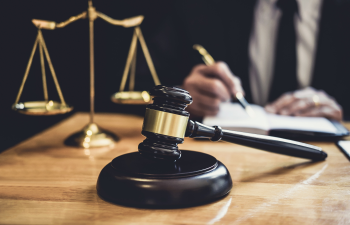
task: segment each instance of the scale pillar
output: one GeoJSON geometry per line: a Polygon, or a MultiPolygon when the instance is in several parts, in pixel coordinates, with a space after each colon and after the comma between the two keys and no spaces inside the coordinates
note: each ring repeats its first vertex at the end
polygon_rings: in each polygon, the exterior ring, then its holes
{"type": "Polygon", "coordinates": [[[90,122],[80,131],[72,135],[65,140],[65,144],[68,145],[78,147],[89,148],[100,147],[113,146],[114,143],[120,139],[113,133],[103,129],[98,126],[94,121],[94,109],[95,91],[95,87],[94,58],[94,22],[97,17],[97,13],[95,7],[93,7],[91,0],[89,0],[88,5],[89,32],[90,62],[90,122]]]}

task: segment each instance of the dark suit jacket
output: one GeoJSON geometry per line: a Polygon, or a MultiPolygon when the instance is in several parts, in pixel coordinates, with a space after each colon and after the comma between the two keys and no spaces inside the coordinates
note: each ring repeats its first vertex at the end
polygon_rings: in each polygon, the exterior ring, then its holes
{"type": "MultiPolygon", "coordinates": [[[[247,100],[251,102],[251,93],[249,85],[248,67],[249,63],[248,52],[248,46],[250,34],[252,28],[253,14],[256,0],[218,0],[214,1],[192,0],[190,1],[176,1],[171,12],[153,36],[148,38],[148,44],[162,83],[170,85],[181,84],[183,80],[190,72],[193,66],[202,62],[196,51],[192,49],[193,44],[199,44],[205,47],[215,60],[225,61],[234,73],[241,78],[246,95],[247,100]]],[[[346,115],[350,114],[350,81],[350,0],[325,0],[323,1],[315,61],[312,76],[311,86],[317,89],[322,89],[335,98],[343,107],[346,115]]]]}

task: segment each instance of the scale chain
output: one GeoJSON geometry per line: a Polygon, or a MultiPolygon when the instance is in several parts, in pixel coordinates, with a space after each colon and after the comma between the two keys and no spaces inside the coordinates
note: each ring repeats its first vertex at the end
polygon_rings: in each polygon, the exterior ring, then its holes
{"type": "Polygon", "coordinates": [[[136,65],[137,53],[137,45],[136,43],[131,66],[130,76],[129,87],[129,91],[133,91],[134,90],[135,82],[136,65]]]}
{"type": "Polygon", "coordinates": [[[43,47],[47,61],[48,61],[49,67],[53,77],[54,82],[62,104],[64,106],[66,106],[66,102],[65,101],[59,85],[54,69],[48,52],[43,36],[40,30],[39,31],[39,42],[40,40],[43,47]]]}
{"type": "Polygon", "coordinates": [[[22,83],[19,90],[15,103],[16,104],[17,104],[21,96],[24,86],[25,83],[27,79],[32,62],[34,54],[35,54],[36,48],[39,41],[39,34],[38,34],[35,41],[32,51],[30,56],[29,61],[26,68],[25,74],[23,78],[22,83]]]}
{"type": "MultiPolygon", "coordinates": [[[[44,98],[47,103],[48,100],[48,92],[47,87],[46,76],[44,60],[43,51],[43,47],[41,39],[40,38],[39,44],[40,58],[42,74],[43,89],[44,93],[44,98]]],[[[38,32],[39,34],[39,31],[38,32]]]]}
{"type": "Polygon", "coordinates": [[[126,64],[123,75],[122,80],[120,87],[120,92],[124,91],[125,85],[128,75],[130,67],[133,57],[133,56],[135,53],[135,51],[137,43],[137,38],[136,31],[134,31],[134,32],[131,43],[127,59],[126,64]]]}
{"type": "Polygon", "coordinates": [[[139,26],[138,26],[134,28],[138,37],[143,51],[146,59],[146,61],[148,65],[154,81],[155,85],[159,85],[161,84],[159,80],[151,58],[146,44],[142,34],[141,30],[139,26]]]}

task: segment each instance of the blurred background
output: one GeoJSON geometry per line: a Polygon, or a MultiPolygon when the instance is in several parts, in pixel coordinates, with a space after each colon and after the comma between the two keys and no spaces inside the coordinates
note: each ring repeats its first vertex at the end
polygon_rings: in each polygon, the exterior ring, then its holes
{"type": "MultiPolygon", "coordinates": [[[[51,30],[42,30],[43,35],[61,88],[66,102],[74,106],[73,112],[64,115],[48,116],[30,116],[19,114],[11,110],[11,106],[15,101],[33,46],[37,33],[37,28],[31,23],[32,18],[61,22],[86,10],[88,6],[88,0],[77,0],[71,1],[67,0],[53,1],[29,0],[2,1],[0,19],[1,28],[0,43],[0,140],[0,152],[68,117],[78,111],[89,111],[89,28],[87,19],[79,20],[61,29],[51,30]]],[[[119,90],[121,80],[134,28],[125,28],[111,25],[98,18],[95,22],[95,87],[96,93],[95,112],[113,112],[132,113],[143,115],[145,106],[130,106],[113,104],[110,99],[111,95],[119,90]]],[[[122,19],[143,14],[145,18],[141,26],[142,31],[147,44],[149,42],[148,38],[162,22],[162,18],[172,9],[171,2],[158,0],[149,1],[133,0],[123,1],[106,0],[102,1],[92,1],[97,10],[115,19],[122,19]]],[[[26,101],[43,100],[43,93],[39,53],[37,49],[34,57],[31,69],[22,94],[20,101],[26,101]]],[[[147,69],[146,62],[139,46],[137,65],[135,90],[149,90],[154,85],[151,75],[147,69]],[[143,77],[138,77],[140,67],[144,67],[143,77]]],[[[46,73],[49,95],[50,99],[60,101],[46,60],[46,73]]],[[[158,74],[162,83],[166,82],[161,74],[158,74]]]]}
{"type": "MultiPolygon", "coordinates": [[[[10,109],[17,96],[37,33],[37,28],[32,24],[31,19],[51,20],[59,23],[88,9],[88,0],[63,0],[57,1],[29,0],[1,1],[0,24],[1,28],[0,43],[0,152],[70,116],[76,112],[84,111],[88,112],[90,108],[89,93],[89,24],[87,19],[79,20],[63,28],[54,30],[42,30],[43,35],[66,102],[75,107],[72,112],[64,115],[50,116],[29,116],[16,113],[10,109]]],[[[252,102],[249,84],[248,73],[249,64],[248,47],[253,11],[256,0],[219,0],[215,1],[195,0],[188,1],[136,0],[121,1],[117,0],[98,0],[92,1],[97,10],[115,19],[122,19],[140,15],[145,15],[141,28],[160,80],[163,85],[181,85],[183,80],[190,72],[193,66],[202,62],[200,57],[192,48],[193,44],[201,44],[208,50],[215,60],[226,62],[234,74],[240,77],[248,101],[252,102]]],[[[318,41],[318,48],[313,71],[315,82],[310,83],[312,87],[325,91],[332,96],[343,106],[345,119],[349,120],[350,114],[349,94],[350,70],[348,63],[350,59],[350,0],[319,0],[323,2],[318,41]]],[[[143,116],[145,106],[118,105],[111,102],[110,98],[119,88],[134,29],[114,26],[100,19],[94,21],[95,67],[95,112],[106,112],[130,113],[143,116]]],[[[37,50],[20,101],[44,100],[41,73],[39,53],[37,50]]],[[[143,54],[139,45],[137,55],[136,78],[135,89],[140,91],[152,89],[154,84],[143,54]]],[[[50,71],[46,62],[46,74],[50,100],[59,100],[50,71]]]]}

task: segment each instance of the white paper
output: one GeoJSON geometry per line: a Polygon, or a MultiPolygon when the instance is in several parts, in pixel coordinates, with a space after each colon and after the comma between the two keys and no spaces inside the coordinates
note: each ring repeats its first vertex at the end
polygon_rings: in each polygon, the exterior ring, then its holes
{"type": "Polygon", "coordinates": [[[341,140],[341,141],[338,142],[338,143],[346,153],[350,156],[350,141],[341,140]]]}
{"type": "Polygon", "coordinates": [[[336,129],[332,123],[328,120],[324,118],[320,117],[298,117],[286,116],[271,114],[267,114],[268,121],[271,130],[274,129],[295,130],[308,131],[318,132],[331,133],[336,133],[336,129]]]}
{"type": "Polygon", "coordinates": [[[217,116],[205,117],[203,121],[204,125],[212,126],[217,125],[225,129],[262,134],[268,134],[268,131],[274,129],[309,131],[313,132],[336,133],[336,129],[330,121],[321,117],[300,117],[284,116],[266,113],[264,109],[261,106],[250,104],[254,112],[254,117],[250,117],[240,104],[236,103],[221,103],[220,107],[220,111],[217,116]]]}
{"type": "Polygon", "coordinates": [[[257,105],[251,105],[254,112],[254,118],[250,117],[240,104],[233,103],[220,103],[220,110],[217,116],[205,117],[203,121],[204,125],[213,126],[215,125],[220,126],[225,129],[235,130],[236,131],[249,132],[263,134],[267,134],[269,127],[268,121],[265,112],[263,108],[257,105]]]}

